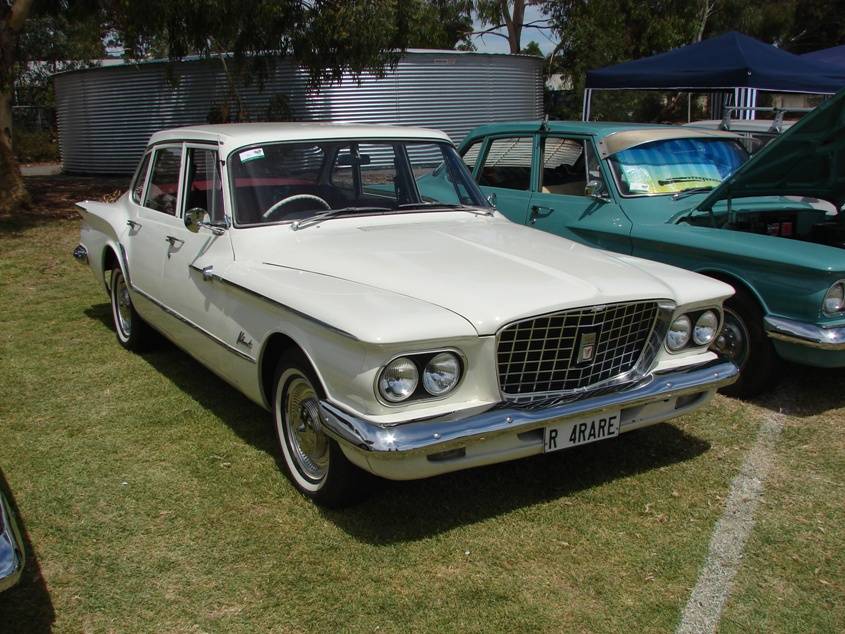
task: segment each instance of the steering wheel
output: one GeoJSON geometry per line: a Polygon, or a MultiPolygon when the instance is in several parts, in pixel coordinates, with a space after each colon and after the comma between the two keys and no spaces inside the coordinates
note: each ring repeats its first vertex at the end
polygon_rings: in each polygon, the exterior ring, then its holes
{"type": "Polygon", "coordinates": [[[331,205],[321,197],[309,194],[297,194],[281,199],[269,207],[262,215],[262,219],[267,219],[284,205],[301,200],[312,200],[319,203],[327,210],[331,209],[331,205]]]}

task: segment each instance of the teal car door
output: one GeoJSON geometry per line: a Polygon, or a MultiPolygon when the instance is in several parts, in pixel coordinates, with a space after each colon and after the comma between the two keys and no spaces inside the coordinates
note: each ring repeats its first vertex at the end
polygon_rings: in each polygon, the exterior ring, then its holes
{"type": "MultiPolygon", "coordinates": [[[[496,208],[512,221],[522,224],[527,224],[531,189],[533,150],[533,134],[524,134],[505,137],[489,138],[485,141],[480,163],[475,169],[476,178],[484,193],[490,197],[496,208]]],[[[464,155],[465,163],[473,151],[474,143],[464,155]]]]}
{"type": "Polygon", "coordinates": [[[538,136],[535,151],[535,180],[530,199],[527,223],[539,229],[599,248],[625,253],[632,252],[631,236],[632,224],[614,199],[603,173],[591,139],[580,137],[549,134],[538,136]]]}

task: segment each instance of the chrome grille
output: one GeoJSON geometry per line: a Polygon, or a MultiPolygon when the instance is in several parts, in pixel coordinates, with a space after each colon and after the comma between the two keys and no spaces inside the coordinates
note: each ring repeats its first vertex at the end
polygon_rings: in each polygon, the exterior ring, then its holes
{"type": "Polygon", "coordinates": [[[521,321],[506,327],[499,335],[497,359],[500,388],[506,396],[519,398],[524,396],[577,391],[601,384],[633,370],[639,361],[657,321],[658,302],[632,302],[579,308],[521,321]]]}

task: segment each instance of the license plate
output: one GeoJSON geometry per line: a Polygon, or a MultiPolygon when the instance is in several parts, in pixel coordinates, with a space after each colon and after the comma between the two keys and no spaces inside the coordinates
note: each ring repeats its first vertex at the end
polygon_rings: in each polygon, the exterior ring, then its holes
{"type": "Polygon", "coordinates": [[[550,452],[593,442],[612,437],[619,436],[620,410],[607,412],[587,418],[578,418],[544,428],[544,452],[550,452]]]}

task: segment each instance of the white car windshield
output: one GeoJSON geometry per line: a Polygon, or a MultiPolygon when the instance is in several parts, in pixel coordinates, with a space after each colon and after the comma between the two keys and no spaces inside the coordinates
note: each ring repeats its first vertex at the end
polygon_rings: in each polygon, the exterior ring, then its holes
{"type": "Polygon", "coordinates": [[[320,142],[269,143],[236,150],[229,157],[230,188],[234,207],[235,225],[253,226],[271,223],[301,221],[329,212],[346,213],[396,213],[416,210],[462,207],[489,207],[487,202],[452,146],[442,142],[374,140],[339,140],[320,142]]]}
{"type": "Polygon", "coordinates": [[[688,190],[713,189],[747,160],[748,155],[739,143],[731,139],[710,139],[680,138],[652,142],[630,148],[613,155],[608,159],[621,194],[625,196],[642,196],[672,194],[688,190]]]}

